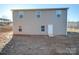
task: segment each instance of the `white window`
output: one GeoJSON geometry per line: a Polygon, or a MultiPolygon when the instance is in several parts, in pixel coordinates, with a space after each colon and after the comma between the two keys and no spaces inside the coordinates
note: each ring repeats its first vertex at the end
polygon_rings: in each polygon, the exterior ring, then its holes
{"type": "Polygon", "coordinates": [[[24,13],[22,12],[18,12],[18,16],[19,18],[23,18],[24,17],[24,13]]]}
{"type": "Polygon", "coordinates": [[[41,12],[40,11],[36,11],[36,17],[39,18],[40,18],[41,12]]]}
{"type": "Polygon", "coordinates": [[[19,30],[18,28],[19,32],[22,32],[22,26],[19,26],[19,30]]]}
{"type": "Polygon", "coordinates": [[[56,16],[59,17],[61,16],[62,12],[61,10],[56,10],[56,16]]]}

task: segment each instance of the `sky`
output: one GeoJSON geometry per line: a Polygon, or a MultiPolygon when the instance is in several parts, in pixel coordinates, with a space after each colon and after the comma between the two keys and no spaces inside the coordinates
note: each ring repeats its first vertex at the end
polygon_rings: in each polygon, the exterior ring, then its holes
{"type": "Polygon", "coordinates": [[[6,18],[12,20],[12,9],[30,9],[35,8],[33,9],[40,8],[69,8],[68,11],[67,17],[67,21],[71,21],[78,22],[79,21],[78,17],[79,19],[79,4],[0,4],[0,18],[6,18]]]}

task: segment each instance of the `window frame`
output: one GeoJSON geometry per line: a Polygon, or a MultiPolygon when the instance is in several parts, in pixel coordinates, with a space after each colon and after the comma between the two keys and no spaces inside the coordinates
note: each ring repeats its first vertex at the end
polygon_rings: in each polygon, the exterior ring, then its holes
{"type": "Polygon", "coordinates": [[[23,18],[23,15],[21,14],[20,13],[19,18],[23,18]]]}
{"type": "Polygon", "coordinates": [[[37,18],[40,18],[41,16],[41,11],[36,11],[35,14],[37,18]]]}
{"type": "Polygon", "coordinates": [[[18,18],[22,19],[24,16],[24,12],[23,11],[19,11],[17,17],[18,15],[18,18]]]}
{"type": "Polygon", "coordinates": [[[45,25],[42,25],[41,28],[41,32],[45,32],[45,25]]]}
{"type": "Polygon", "coordinates": [[[56,15],[57,17],[61,17],[62,13],[62,10],[56,10],[56,15]]]}
{"type": "Polygon", "coordinates": [[[22,32],[22,26],[19,26],[18,31],[21,32],[22,32]]]}

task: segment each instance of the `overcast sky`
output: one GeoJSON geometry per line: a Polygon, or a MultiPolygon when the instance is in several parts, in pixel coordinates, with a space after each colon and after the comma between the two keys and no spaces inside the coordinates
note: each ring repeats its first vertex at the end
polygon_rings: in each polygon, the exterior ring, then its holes
{"type": "Polygon", "coordinates": [[[68,11],[68,19],[66,20],[71,21],[79,21],[79,5],[77,4],[70,5],[66,4],[62,5],[64,4],[53,4],[55,5],[51,4],[0,4],[0,17],[3,18],[7,18],[12,20],[12,13],[11,9],[26,9],[39,8],[69,8],[68,11]]]}

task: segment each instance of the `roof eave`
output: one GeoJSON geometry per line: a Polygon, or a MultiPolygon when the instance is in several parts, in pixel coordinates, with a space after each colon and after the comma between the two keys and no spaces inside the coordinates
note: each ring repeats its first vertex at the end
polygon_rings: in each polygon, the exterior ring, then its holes
{"type": "Polygon", "coordinates": [[[41,8],[39,9],[12,9],[12,11],[28,11],[33,10],[31,11],[36,10],[66,10],[70,8],[41,8]]]}

